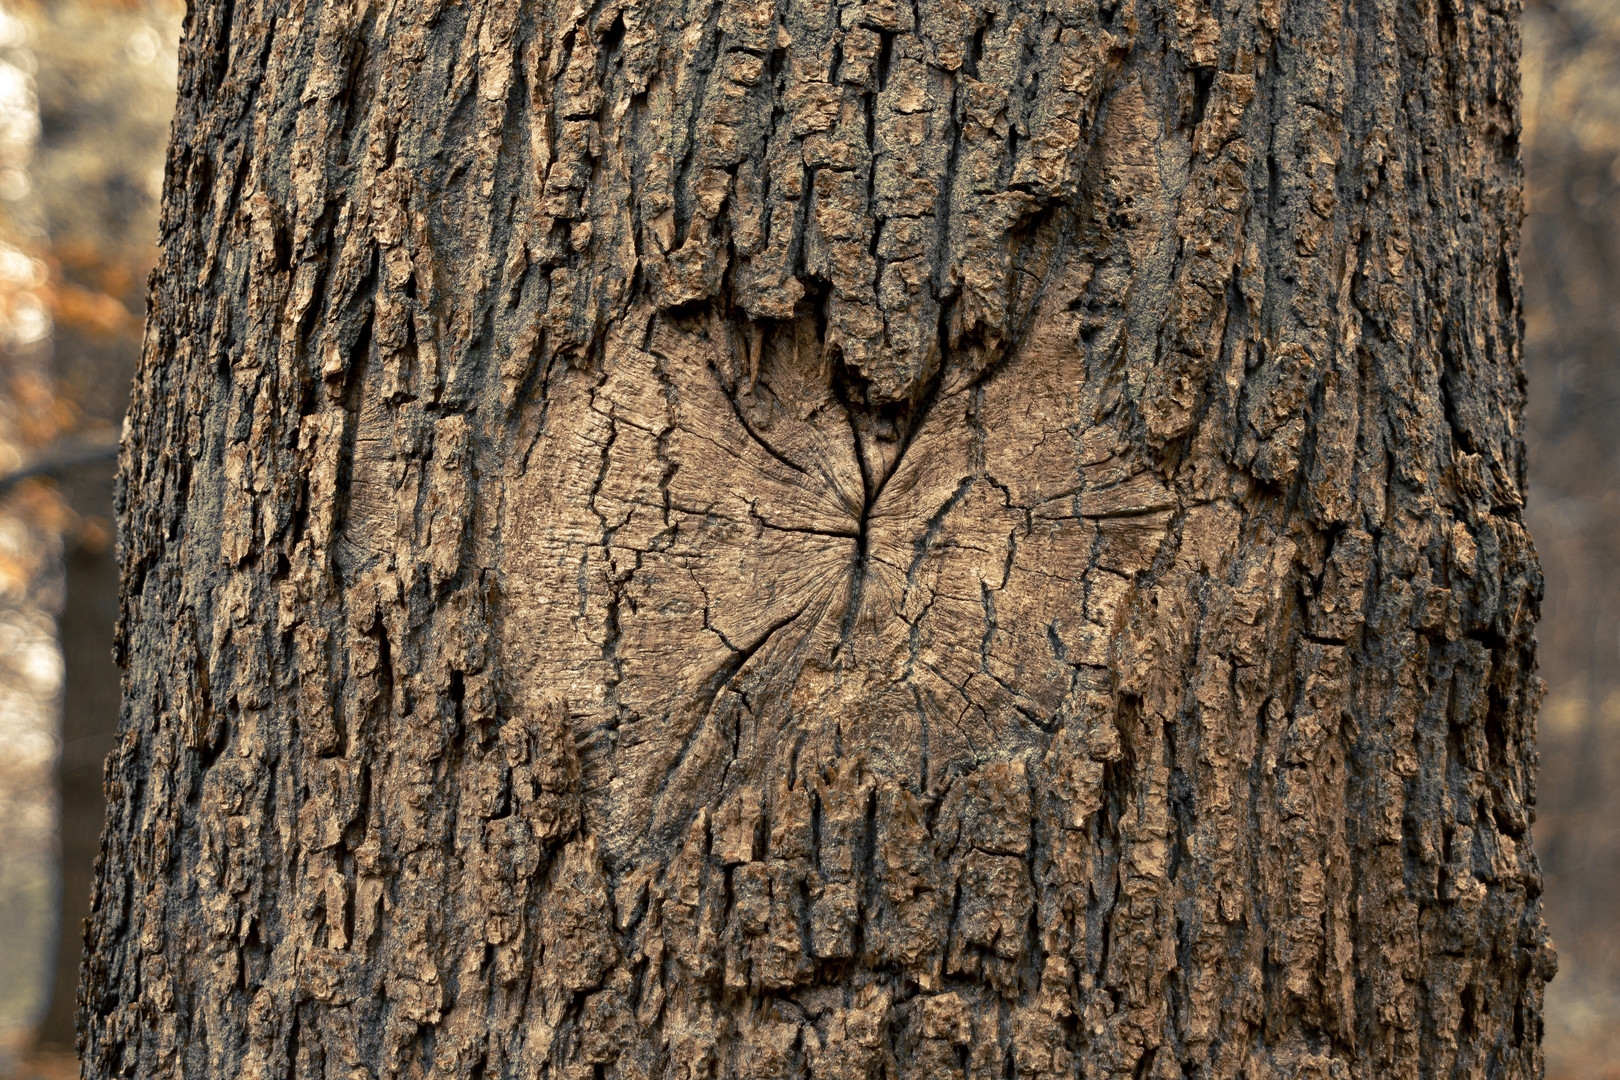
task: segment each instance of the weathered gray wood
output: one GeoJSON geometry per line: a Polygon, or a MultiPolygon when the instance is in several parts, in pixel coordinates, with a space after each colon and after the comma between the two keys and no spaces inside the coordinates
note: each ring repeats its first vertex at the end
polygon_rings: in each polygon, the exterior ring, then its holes
{"type": "Polygon", "coordinates": [[[1530,839],[1538,570],[1521,521],[1516,8],[1487,5],[1154,2],[717,0],[705,5],[250,3],[197,5],[188,21],[160,265],[124,461],[125,711],[85,986],[86,1075],[278,1077],[1538,1077],[1541,985],[1552,972],[1530,839]]]}

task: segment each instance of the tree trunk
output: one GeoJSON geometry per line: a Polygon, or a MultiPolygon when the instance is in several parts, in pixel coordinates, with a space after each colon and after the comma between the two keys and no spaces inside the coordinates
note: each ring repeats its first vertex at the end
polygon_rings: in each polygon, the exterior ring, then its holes
{"type": "Polygon", "coordinates": [[[82,997],[87,1076],[588,1078],[1538,1077],[1542,988],[1553,969],[1532,848],[1537,566],[1521,521],[1516,4],[1011,0],[718,0],[705,4],[200,2],[188,17],[159,266],[122,469],[124,711],[82,997]]]}

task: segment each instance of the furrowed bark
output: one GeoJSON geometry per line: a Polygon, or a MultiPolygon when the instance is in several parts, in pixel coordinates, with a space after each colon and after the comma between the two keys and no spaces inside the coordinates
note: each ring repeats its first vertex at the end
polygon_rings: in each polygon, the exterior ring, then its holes
{"type": "Polygon", "coordinates": [[[123,460],[125,706],[82,999],[87,1076],[804,1077],[1539,1077],[1542,985],[1553,971],[1532,848],[1537,565],[1521,520],[1517,7],[1492,4],[1011,0],[722,0],[694,5],[251,3],[196,5],[187,23],[160,264],[123,460]]]}

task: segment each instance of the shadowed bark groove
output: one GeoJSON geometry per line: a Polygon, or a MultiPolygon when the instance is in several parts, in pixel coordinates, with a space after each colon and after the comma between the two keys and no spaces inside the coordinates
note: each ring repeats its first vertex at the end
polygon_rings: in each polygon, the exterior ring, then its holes
{"type": "Polygon", "coordinates": [[[1541,986],[1553,971],[1531,845],[1538,570],[1521,522],[1516,10],[1484,3],[1138,0],[720,0],[680,5],[247,1],[195,5],[188,24],[159,270],[123,464],[125,710],[83,990],[87,1076],[870,1078],[1539,1076],[1541,986]]]}

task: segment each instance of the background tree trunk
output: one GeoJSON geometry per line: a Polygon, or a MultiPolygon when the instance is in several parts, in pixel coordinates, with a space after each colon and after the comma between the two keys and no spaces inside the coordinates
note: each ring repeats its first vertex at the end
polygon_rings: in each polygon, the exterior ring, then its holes
{"type": "Polygon", "coordinates": [[[1008,0],[720,0],[704,5],[243,3],[196,5],[186,27],[159,268],[123,463],[125,704],[83,989],[87,1076],[832,1077],[1539,1076],[1542,985],[1552,972],[1530,839],[1538,569],[1521,521],[1516,8],[1488,4],[1008,0]]]}

